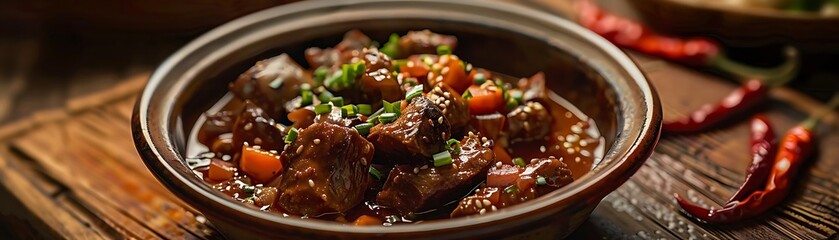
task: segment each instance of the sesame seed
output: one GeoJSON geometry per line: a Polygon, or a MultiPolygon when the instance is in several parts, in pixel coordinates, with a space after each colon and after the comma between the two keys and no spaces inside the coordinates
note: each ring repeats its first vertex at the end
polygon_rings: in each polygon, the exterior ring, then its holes
{"type": "Polygon", "coordinates": [[[447,74],[449,71],[449,67],[443,67],[442,71],[441,69],[441,74],[447,74]]]}
{"type": "Polygon", "coordinates": [[[324,201],[328,201],[327,196],[326,194],[322,194],[321,197],[324,201]]]}
{"type": "Polygon", "coordinates": [[[525,130],[525,131],[529,131],[530,130],[530,126],[529,122],[524,122],[523,126],[525,130]]]}
{"type": "Polygon", "coordinates": [[[443,116],[441,116],[437,119],[438,121],[438,123],[442,124],[444,119],[443,116]]]}
{"type": "Polygon", "coordinates": [[[543,106],[538,102],[529,102],[532,103],[532,107],[537,110],[539,110],[543,109],[543,106]]]}
{"type": "Polygon", "coordinates": [[[491,208],[492,211],[497,211],[498,210],[496,206],[494,205],[492,205],[491,208]]]}
{"type": "Polygon", "coordinates": [[[308,183],[310,187],[314,187],[314,182],[311,178],[310,180],[309,178],[308,183]]]}
{"type": "Polygon", "coordinates": [[[248,123],[242,128],[246,131],[248,131],[252,129],[253,125],[252,123],[248,123]]]}
{"type": "Polygon", "coordinates": [[[590,152],[586,150],[582,150],[581,149],[580,154],[586,157],[589,157],[590,156],[590,152]]]}
{"type": "Polygon", "coordinates": [[[254,143],[258,145],[262,143],[262,142],[261,138],[257,137],[253,139],[254,143]]]}
{"type": "Polygon", "coordinates": [[[363,150],[366,155],[368,153],[370,149],[370,145],[365,145],[363,150]]]}
{"type": "Polygon", "coordinates": [[[275,150],[270,150],[269,152],[273,154],[277,154],[279,152],[275,150]]]}
{"type": "Polygon", "coordinates": [[[360,159],[362,163],[362,165],[367,166],[367,161],[366,157],[361,157],[361,159],[360,159]]]}
{"type": "Polygon", "coordinates": [[[542,153],[546,152],[546,147],[544,146],[540,146],[540,152],[542,152],[542,153]]]}
{"type": "Polygon", "coordinates": [[[565,148],[571,148],[572,146],[573,145],[569,142],[564,142],[563,145],[565,148]]]}
{"type": "Polygon", "coordinates": [[[497,168],[501,168],[502,167],[502,163],[500,162],[496,162],[496,164],[495,164],[497,168]]]}
{"type": "Polygon", "coordinates": [[[314,139],[313,142],[314,144],[318,144],[322,141],[319,139],[314,139]]]}
{"type": "Polygon", "coordinates": [[[410,67],[414,67],[415,66],[414,62],[410,61],[409,60],[406,64],[406,66],[410,68],[410,67]]]}
{"type": "Polygon", "coordinates": [[[581,158],[579,157],[575,157],[574,161],[575,159],[575,162],[579,163],[581,160],[581,158]]]}
{"type": "Polygon", "coordinates": [[[537,160],[536,158],[532,159],[531,159],[530,163],[533,164],[534,164],[538,161],[537,160]]]}
{"type": "Polygon", "coordinates": [[[408,122],[407,125],[408,127],[412,127],[413,126],[413,122],[408,122]]]}
{"type": "Polygon", "coordinates": [[[485,137],[483,137],[482,136],[481,141],[484,143],[488,142],[488,139],[485,137]]]}
{"type": "Polygon", "coordinates": [[[582,133],[582,128],[578,125],[572,125],[571,127],[571,131],[578,134],[582,133]]]}
{"type": "Polygon", "coordinates": [[[253,146],[252,148],[257,150],[261,149],[261,146],[257,145],[253,146]]]}
{"type": "Polygon", "coordinates": [[[475,205],[479,208],[483,208],[483,205],[481,201],[477,199],[475,201],[475,205]]]}
{"type": "Polygon", "coordinates": [[[449,97],[452,95],[448,92],[443,92],[443,94],[445,97],[449,97]]]}
{"type": "Polygon", "coordinates": [[[567,112],[564,114],[566,118],[572,118],[573,116],[574,115],[570,112],[567,112]]]}
{"type": "Polygon", "coordinates": [[[557,150],[561,149],[560,148],[560,146],[558,145],[554,145],[554,149],[557,150]]]}
{"type": "Polygon", "coordinates": [[[571,148],[569,148],[565,150],[570,154],[574,154],[575,153],[575,149],[571,148]]]}
{"type": "Polygon", "coordinates": [[[446,105],[450,105],[451,103],[451,101],[449,100],[445,100],[444,103],[446,105]]]}
{"type": "Polygon", "coordinates": [[[299,154],[301,154],[303,150],[303,145],[299,146],[296,150],[296,153],[299,154]]]}
{"type": "Polygon", "coordinates": [[[482,215],[486,213],[486,209],[484,209],[482,208],[479,212],[480,215],[482,215]]]}
{"type": "Polygon", "coordinates": [[[579,145],[583,147],[584,147],[588,145],[588,142],[586,141],[580,141],[579,145]]]}
{"type": "Polygon", "coordinates": [[[471,131],[469,131],[468,134],[469,137],[472,138],[470,137],[475,137],[475,134],[471,131]]]}
{"type": "Polygon", "coordinates": [[[483,205],[486,206],[490,206],[492,205],[490,201],[486,199],[482,200],[483,205]]]}
{"type": "Polygon", "coordinates": [[[413,171],[416,175],[419,171],[419,168],[416,168],[416,166],[413,170],[413,171]]]}
{"type": "Polygon", "coordinates": [[[530,113],[532,110],[529,106],[525,106],[523,109],[524,112],[526,113],[530,113]]]}
{"type": "Polygon", "coordinates": [[[575,134],[570,134],[572,135],[567,135],[566,138],[567,141],[572,143],[574,142],[578,142],[576,141],[580,140],[580,136],[575,134]]]}
{"type": "Polygon", "coordinates": [[[419,169],[422,169],[423,170],[428,168],[428,165],[424,165],[419,169]]]}

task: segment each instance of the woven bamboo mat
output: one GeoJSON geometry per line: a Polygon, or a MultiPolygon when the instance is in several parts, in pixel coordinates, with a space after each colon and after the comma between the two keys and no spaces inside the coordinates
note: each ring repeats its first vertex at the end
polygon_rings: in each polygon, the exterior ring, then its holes
{"type": "MultiPolygon", "coordinates": [[[[169,238],[212,239],[223,238],[196,211],[176,198],[155,180],[138,158],[130,134],[130,118],[134,102],[145,81],[146,75],[127,80],[117,88],[69,102],[66,108],[44,112],[0,128],[0,196],[3,212],[0,229],[21,236],[48,238],[169,238]]],[[[835,113],[826,119],[820,130],[821,141],[819,155],[813,158],[793,193],[782,206],[757,219],[722,227],[706,225],[692,221],[680,213],[672,198],[672,192],[682,194],[706,204],[716,205],[724,202],[742,181],[745,169],[749,163],[747,126],[741,123],[702,135],[663,138],[653,155],[634,177],[605,199],[572,238],[700,238],[767,239],[790,238],[817,239],[836,238],[839,227],[839,180],[833,172],[839,165],[839,135],[835,113]]],[[[664,104],[665,118],[682,116],[704,103],[715,101],[737,86],[731,83],[647,58],[634,56],[655,84],[664,104]]],[[[775,89],[772,93],[774,100],[765,111],[779,134],[818,108],[819,104],[787,89],[775,89]]]]}

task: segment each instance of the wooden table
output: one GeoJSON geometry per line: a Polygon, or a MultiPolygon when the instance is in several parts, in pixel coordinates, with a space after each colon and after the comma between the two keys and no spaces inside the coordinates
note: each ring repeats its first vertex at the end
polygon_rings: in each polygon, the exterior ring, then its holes
{"type": "MultiPolygon", "coordinates": [[[[49,29],[49,31],[25,31],[14,36],[0,37],[0,52],[7,53],[0,61],[0,75],[0,135],[0,237],[21,237],[160,238],[221,238],[198,213],[174,197],[154,180],[138,159],[129,134],[130,107],[146,76],[160,61],[194,36],[169,36],[86,34],[49,29]]],[[[572,238],[782,238],[789,236],[818,239],[836,238],[839,227],[839,180],[832,171],[839,166],[839,143],[835,112],[818,131],[822,137],[820,154],[813,159],[796,190],[784,205],[757,219],[729,226],[711,226],[692,221],[678,212],[670,194],[679,193],[712,205],[723,203],[741,181],[748,162],[747,140],[748,129],[742,123],[702,135],[663,138],[653,155],[632,179],[606,198],[572,238]]],[[[645,71],[657,89],[664,105],[665,119],[681,116],[705,103],[718,99],[736,86],[733,82],[630,52],[645,71]]],[[[821,104],[798,91],[783,88],[772,91],[773,101],[765,112],[776,126],[777,135],[815,110],[821,104]]],[[[631,16],[631,12],[621,0],[600,1],[610,9],[631,16]]],[[[550,11],[551,0],[521,1],[526,5],[550,11]]],[[[821,96],[836,90],[799,88],[806,94],[821,96]]]]}

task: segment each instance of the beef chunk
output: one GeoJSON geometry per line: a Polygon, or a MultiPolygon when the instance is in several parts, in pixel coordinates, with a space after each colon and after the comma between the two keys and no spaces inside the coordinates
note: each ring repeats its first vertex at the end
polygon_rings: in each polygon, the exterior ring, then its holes
{"type": "Polygon", "coordinates": [[[471,133],[461,141],[461,153],[452,155],[453,160],[452,164],[437,167],[426,165],[419,166],[411,165],[397,165],[390,173],[382,191],[377,196],[377,203],[392,207],[404,213],[419,211],[441,206],[462,196],[482,181],[495,156],[491,149],[492,142],[478,135],[471,133]]]}
{"type": "Polygon", "coordinates": [[[429,92],[427,96],[435,105],[439,106],[451,125],[452,129],[462,129],[469,123],[471,115],[469,113],[468,107],[465,101],[459,93],[458,93],[446,84],[439,84],[429,92]]]}
{"type": "Polygon", "coordinates": [[[362,183],[366,183],[370,177],[368,173],[371,160],[374,154],[374,147],[356,131],[350,128],[329,123],[316,123],[305,129],[301,130],[295,141],[291,143],[281,156],[287,167],[278,186],[281,192],[278,202],[285,211],[292,214],[314,216],[326,213],[345,212],[358,204],[362,202],[367,185],[362,183]]]}
{"type": "Polygon", "coordinates": [[[456,217],[477,214],[482,214],[518,204],[538,197],[569,184],[573,181],[570,171],[565,163],[553,157],[534,159],[524,168],[512,165],[498,165],[490,168],[487,177],[487,186],[477,190],[475,195],[467,197],[461,200],[457,208],[451,213],[451,217],[456,217]],[[539,178],[544,178],[544,184],[539,183],[539,178]]]}
{"type": "Polygon", "coordinates": [[[377,125],[371,129],[368,139],[375,145],[378,152],[375,161],[382,163],[410,163],[421,164],[429,162],[432,155],[445,150],[445,141],[449,139],[451,135],[449,122],[443,115],[442,111],[428,99],[424,97],[415,97],[394,122],[377,125]]]}
{"type": "Polygon", "coordinates": [[[361,95],[357,102],[371,103],[375,107],[379,107],[383,99],[389,102],[397,101],[404,98],[404,93],[398,81],[393,76],[391,72],[393,68],[390,58],[384,54],[374,49],[370,50],[366,49],[361,52],[361,58],[365,63],[366,68],[365,73],[361,78],[358,88],[361,95]]]}
{"type": "Polygon", "coordinates": [[[315,84],[310,75],[303,70],[297,63],[286,54],[257,62],[256,64],[247,71],[239,76],[237,80],[230,84],[229,88],[237,97],[243,100],[250,100],[267,112],[269,116],[276,118],[284,118],[287,113],[294,109],[285,109],[284,103],[292,102],[292,100],[299,97],[300,85],[304,83],[315,84]]]}
{"type": "Polygon", "coordinates": [[[213,114],[205,114],[206,121],[202,125],[197,137],[198,141],[206,146],[210,146],[218,139],[220,135],[232,132],[233,128],[234,122],[237,116],[231,111],[220,111],[213,114]]]}
{"type": "Polygon", "coordinates": [[[246,101],[234,125],[233,136],[233,148],[234,152],[239,152],[246,142],[250,146],[259,146],[263,149],[280,151],[285,145],[283,141],[287,132],[284,126],[278,124],[260,107],[250,101],[246,101]]]}
{"type": "Polygon", "coordinates": [[[343,40],[333,48],[329,48],[323,49],[314,47],[306,50],[305,53],[306,60],[313,69],[323,66],[328,68],[335,69],[339,68],[341,64],[348,63],[354,56],[352,51],[359,51],[365,48],[369,48],[372,44],[372,40],[368,37],[358,30],[351,30],[345,34],[343,40]]]}
{"type": "Polygon", "coordinates": [[[458,42],[456,36],[438,34],[426,29],[421,31],[411,31],[401,38],[399,44],[400,50],[399,52],[402,57],[418,54],[437,54],[437,47],[446,45],[453,49],[456,47],[458,42]]]}
{"type": "Polygon", "coordinates": [[[528,78],[523,78],[516,84],[519,90],[523,91],[523,100],[526,101],[536,100],[540,99],[545,100],[547,99],[547,90],[545,76],[543,72],[539,72],[528,78]]]}
{"type": "Polygon", "coordinates": [[[510,141],[513,143],[520,141],[540,140],[545,138],[550,131],[552,119],[551,115],[545,107],[540,102],[530,101],[523,105],[518,106],[507,114],[508,124],[507,133],[510,141]]]}

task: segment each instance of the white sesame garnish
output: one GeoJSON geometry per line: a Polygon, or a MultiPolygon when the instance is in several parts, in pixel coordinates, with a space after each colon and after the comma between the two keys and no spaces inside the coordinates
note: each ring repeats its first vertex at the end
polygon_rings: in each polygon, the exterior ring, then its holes
{"type": "Polygon", "coordinates": [[[560,148],[560,146],[558,145],[554,145],[554,149],[557,150],[561,149],[560,148]]]}
{"type": "Polygon", "coordinates": [[[588,142],[586,141],[580,141],[579,145],[583,147],[584,147],[588,145],[588,142]]]}
{"type": "Polygon", "coordinates": [[[570,148],[566,149],[567,153],[572,154],[576,153],[575,152],[575,149],[573,148],[570,148]]]}
{"type": "Polygon", "coordinates": [[[299,146],[296,150],[296,153],[299,154],[301,154],[303,150],[303,145],[299,146]]]}
{"type": "Polygon", "coordinates": [[[261,147],[260,145],[256,145],[251,148],[258,150],[262,148],[261,147]]]}
{"type": "Polygon", "coordinates": [[[490,201],[486,199],[482,200],[482,202],[484,206],[488,206],[492,205],[490,201]]]}
{"type": "Polygon", "coordinates": [[[575,162],[579,163],[581,160],[581,158],[579,157],[575,157],[574,161],[575,159],[575,162]]]}
{"type": "Polygon", "coordinates": [[[580,136],[575,134],[569,134],[571,135],[567,135],[566,138],[567,142],[572,142],[570,143],[577,142],[579,139],[580,141],[580,136]]]}
{"type": "Polygon", "coordinates": [[[448,106],[449,104],[450,106],[451,102],[450,100],[446,100],[445,99],[444,104],[448,106]]]}
{"type": "Polygon", "coordinates": [[[484,209],[482,208],[479,212],[480,215],[482,215],[486,213],[486,209],[484,209]]]}
{"type": "Polygon", "coordinates": [[[310,187],[314,187],[314,185],[315,185],[313,180],[311,178],[310,180],[309,178],[308,183],[310,187]]]}
{"type": "Polygon", "coordinates": [[[314,144],[318,144],[322,141],[319,139],[314,139],[313,142],[314,144]]]}
{"type": "Polygon", "coordinates": [[[270,150],[269,152],[273,154],[277,154],[279,152],[275,150],[270,150]]]}
{"type": "Polygon", "coordinates": [[[495,164],[497,168],[501,168],[502,167],[502,163],[500,162],[496,162],[496,164],[495,164]]]}
{"type": "Polygon", "coordinates": [[[413,171],[416,175],[419,171],[419,168],[415,167],[413,170],[413,171]]]}
{"type": "Polygon", "coordinates": [[[452,95],[448,92],[443,92],[443,94],[445,97],[449,97],[452,95]]]}
{"type": "Polygon", "coordinates": [[[571,131],[578,134],[582,133],[582,128],[578,125],[572,125],[571,127],[571,131]]]}
{"type": "Polygon", "coordinates": [[[428,168],[428,165],[424,165],[419,169],[422,169],[423,170],[428,168]]]}
{"type": "Polygon", "coordinates": [[[546,147],[544,146],[540,146],[540,152],[542,152],[542,153],[546,152],[546,147]]]}
{"type": "Polygon", "coordinates": [[[469,137],[472,138],[470,137],[475,137],[475,134],[471,131],[469,131],[468,134],[469,137]]]}
{"type": "Polygon", "coordinates": [[[259,145],[263,142],[262,141],[261,138],[257,137],[253,139],[254,143],[254,144],[259,145]]]}
{"type": "Polygon", "coordinates": [[[497,211],[498,210],[496,206],[494,205],[492,205],[491,208],[492,211],[497,211]]]}
{"type": "Polygon", "coordinates": [[[564,142],[563,145],[565,148],[571,148],[573,145],[569,142],[564,142]]]}
{"type": "Polygon", "coordinates": [[[328,201],[327,196],[326,194],[322,194],[321,197],[324,201],[328,201]]]}
{"type": "Polygon", "coordinates": [[[590,156],[590,152],[587,150],[582,150],[581,149],[580,154],[586,157],[589,157],[590,156]]]}
{"type": "Polygon", "coordinates": [[[529,113],[533,110],[528,106],[525,106],[524,108],[523,106],[523,110],[525,113],[529,113]]]}
{"type": "Polygon", "coordinates": [[[442,124],[444,119],[443,116],[441,116],[437,119],[438,123],[442,124]]]}
{"type": "Polygon", "coordinates": [[[483,208],[483,205],[481,201],[477,199],[475,201],[475,206],[476,204],[477,208],[483,208]]]}
{"type": "Polygon", "coordinates": [[[251,130],[253,126],[252,123],[248,122],[250,123],[244,124],[246,125],[242,128],[246,131],[247,131],[251,130]]]}
{"type": "Polygon", "coordinates": [[[570,112],[567,112],[564,114],[566,118],[572,118],[573,116],[574,115],[570,112]]]}
{"type": "Polygon", "coordinates": [[[485,137],[483,137],[482,136],[481,141],[484,143],[488,142],[488,139],[485,137]]]}

